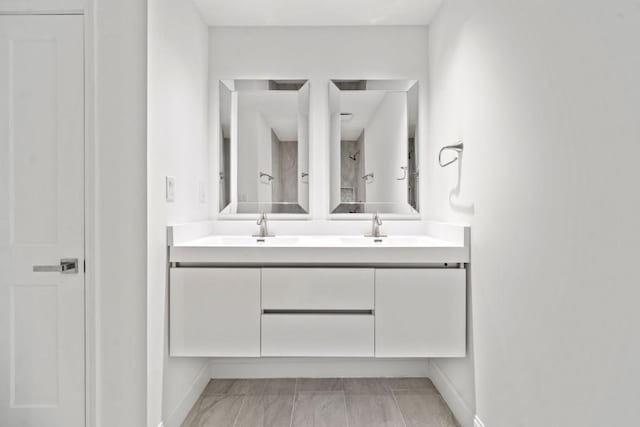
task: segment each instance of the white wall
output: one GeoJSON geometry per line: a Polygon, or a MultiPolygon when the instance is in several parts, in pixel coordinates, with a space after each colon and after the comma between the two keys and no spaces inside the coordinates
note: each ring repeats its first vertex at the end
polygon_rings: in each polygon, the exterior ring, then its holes
{"type": "MultiPolygon", "coordinates": [[[[427,44],[427,27],[334,27],[330,28],[277,27],[273,28],[210,28],[210,85],[212,102],[210,112],[212,131],[210,135],[212,146],[217,148],[218,136],[216,129],[218,121],[218,79],[266,79],[273,78],[306,79],[310,80],[310,100],[312,113],[310,117],[310,157],[309,174],[310,210],[313,220],[326,219],[329,214],[329,190],[330,172],[328,167],[330,151],[328,141],[329,124],[328,107],[328,83],[330,79],[413,79],[421,81],[421,114],[426,118],[427,44]]],[[[211,165],[218,165],[218,149],[212,149],[211,165]]],[[[214,185],[212,199],[217,200],[218,185],[214,185]]],[[[212,210],[212,217],[217,217],[217,205],[212,210]]],[[[213,177],[217,177],[217,170],[212,172],[213,177]]]]}
{"type": "MultiPolygon", "coordinates": [[[[266,125],[259,112],[255,108],[242,108],[242,92],[238,92],[238,122],[243,124],[237,128],[238,141],[237,144],[237,161],[238,163],[237,176],[238,202],[257,202],[259,199],[258,195],[261,188],[258,187],[257,172],[258,168],[266,165],[266,161],[261,161],[259,150],[263,139],[262,132],[265,132],[266,125]]],[[[269,173],[268,169],[263,171],[269,173]]],[[[212,127],[215,126],[212,122],[212,127]]]]}
{"type": "Polygon", "coordinates": [[[431,86],[429,156],[430,167],[426,182],[431,218],[470,222],[472,226],[472,260],[471,281],[475,361],[437,362],[465,398],[472,399],[474,384],[469,378],[475,364],[476,411],[487,427],[540,426],[635,426],[640,418],[640,340],[638,336],[640,291],[636,269],[640,231],[640,170],[637,165],[640,158],[640,48],[640,8],[635,0],[537,2],[447,0],[431,27],[429,52],[431,86]],[[444,169],[434,166],[438,147],[455,142],[458,137],[464,137],[465,151],[459,176],[458,165],[444,169]]]}
{"type": "Polygon", "coordinates": [[[88,154],[90,164],[88,177],[89,193],[93,198],[86,201],[92,214],[88,219],[89,237],[94,242],[87,247],[88,254],[87,277],[95,279],[95,295],[87,294],[89,307],[95,307],[95,324],[87,324],[95,333],[95,354],[90,346],[88,355],[89,371],[88,385],[95,394],[95,402],[89,402],[89,425],[99,426],[139,427],[145,425],[146,417],[146,230],[146,154],[146,30],[147,0],[100,0],[90,3],[95,8],[89,10],[87,33],[92,55],[87,62],[87,79],[89,83],[87,125],[90,132],[88,154]],[[95,355],[95,378],[92,378],[92,355],[95,355]]]}
{"type": "MultiPolygon", "coordinates": [[[[207,129],[208,57],[208,29],[190,1],[176,0],[157,0],[149,4],[149,66],[148,83],[149,87],[148,192],[148,373],[148,425],[156,427],[163,419],[167,427],[171,427],[182,421],[184,408],[188,409],[193,402],[182,402],[190,399],[189,392],[206,363],[205,359],[173,358],[168,357],[167,336],[168,332],[167,305],[167,260],[166,225],[207,219],[209,204],[200,200],[200,186],[209,182],[207,129]],[[165,202],[165,176],[174,176],[176,181],[175,203],[165,202]]],[[[205,192],[211,203],[216,204],[217,196],[210,198],[206,187],[205,192]]]]}
{"type": "Polygon", "coordinates": [[[400,167],[408,165],[408,143],[407,94],[402,92],[391,92],[385,94],[380,104],[365,127],[364,138],[365,174],[374,173],[374,179],[366,187],[366,198],[367,202],[392,203],[398,206],[404,206],[407,202],[407,181],[399,181],[395,178],[403,175],[400,167]]]}
{"type": "MultiPolygon", "coordinates": [[[[274,172],[272,168],[271,133],[271,129],[266,121],[263,114],[256,111],[257,127],[257,133],[255,141],[256,145],[252,154],[257,156],[257,168],[253,169],[253,173],[248,176],[254,175],[253,186],[257,189],[258,195],[257,199],[249,199],[249,201],[256,201],[270,203],[272,199],[272,185],[260,183],[256,172],[263,171],[273,176],[274,172]]],[[[239,141],[239,147],[244,145],[244,141],[239,141]]],[[[240,164],[243,160],[239,158],[240,164]]]]}

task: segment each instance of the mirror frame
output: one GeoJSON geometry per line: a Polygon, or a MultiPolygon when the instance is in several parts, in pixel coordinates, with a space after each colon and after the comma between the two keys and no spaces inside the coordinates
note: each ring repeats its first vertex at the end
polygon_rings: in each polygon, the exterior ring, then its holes
{"type": "MultiPolygon", "coordinates": [[[[302,86],[307,86],[309,93],[307,102],[308,126],[308,174],[308,208],[306,213],[267,213],[269,220],[308,220],[312,218],[311,208],[311,204],[313,192],[313,180],[311,156],[312,151],[311,148],[312,143],[311,130],[312,113],[311,106],[311,79],[307,77],[259,77],[255,78],[247,77],[239,78],[221,78],[216,80],[215,103],[217,108],[214,112],[213,129],[219,129],[222,124],[221,94],[220,90],[223,85],[233,92],[234,90],[229,87],[229,82],[244,81],[289,81],[304,82],[302,86]]],[[[261,213],[248,213],[226,212],[229,209],[230,203],[221,210],[219,202],[220,200],[220,194],[218,191],[218,198],[214,201],[215,205],[216,219],[222,221],[241,220],[239,221],[256,220],[260,217],[261,213]]],[[[220,158],[211,171],[211,179],[216,186],[219,186],[220,168],[220,158]]],[[[220,153],[222,148],[223,141],[219,132],[215,132],[214,140],[216,143],[213,149],[220,153]]],[[[232,174],[236,174],[235,180],[237,181],[237,161],[232,158],[230,163],[235,164],[235,168],[232,167],[232,174]]],[[[234,150],[231,148],[231,157],[233,157],[234,150]]]]}
{"type": "MultiPolygon", "coordinates": [[[[329,174],[328,179],[330,182],[331,166],[331,141],[330,96],[331,91],[336,81],[341,82],[358,81],[397,82],[402,81],[410,84],[408,91],[415,87],[417,91],[417,116],[418,134],[422,136],[423,123],[422,104],[421,95],[422,97],[421,83],[419,79],[399,78],[363,78],[359,79],[351,77],[345,78],[339,78],[333,77],[328,80],[327,87],[327,93],[328,97],[327,104],[327,142],[329,153],[329,174]]],[[[422,197],[420,197],[420,190],[423,184],[423,180],[421,154],[425,148],[425,144],[421,142],[424,138],[419,138],[415,147],[419,147],[416,167],[418,174],[417,180],[418,184],[417,205],[415,213],[379,213],[382,220],[422,221],[423,216],[421,211],[422,203],[422,197]]],[[[328,206],[329,211],[328,216],[328,220],[355,220],[359,221],[371,219],[374,213],[333,213],[333,208],[331,198],[329,195],[328,206]]],[[[329,191],[331,193],[331,182],[328,183],[329,191]]]]}

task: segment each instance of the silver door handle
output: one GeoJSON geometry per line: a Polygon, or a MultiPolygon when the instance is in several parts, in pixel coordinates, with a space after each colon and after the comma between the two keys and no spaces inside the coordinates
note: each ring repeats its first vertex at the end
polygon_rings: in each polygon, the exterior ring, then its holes
{"type": "Polygon", "coordinates": [[[65,258],[60,260],[60,265],[33,265],[33,272],[58,272],[64,274],[78,274],[78,259],[65,258]]]}

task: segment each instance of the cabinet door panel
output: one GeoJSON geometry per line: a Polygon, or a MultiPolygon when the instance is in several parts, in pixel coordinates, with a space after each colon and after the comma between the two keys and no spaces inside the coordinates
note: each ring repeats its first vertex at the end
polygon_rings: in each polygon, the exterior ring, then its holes
{"type": "Polygon", "coordinates": [[[376,269],[376,294],[375,311],[376,357],[463,357],[466,353],[466,269],[376,269]]]}
{"type": "Polygon", "coordinates": [[[255,357],[260,355],[260,269],[173,268],[170,273],[170,352],[171,356],[246,357],[255,357]]]}

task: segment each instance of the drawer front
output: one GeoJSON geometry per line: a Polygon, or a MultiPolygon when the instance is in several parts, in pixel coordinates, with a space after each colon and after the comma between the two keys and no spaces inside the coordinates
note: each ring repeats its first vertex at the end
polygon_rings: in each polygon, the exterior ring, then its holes
{"type": "Polygon", "coordinates": [[[360,269],[302,268],[298,269],[286,268],[262,269],[262,309],[313,310],[353,310],[357,309],[368,310],[374,308],[374,269],[360,269]]]}
{"type": "Polygon", "coordinates": [[[374,315],[330,314],[295,314],[289,315],[269,314],[262,316],[262,356],[339,357],[372,357],[374,353],[374,315]]]}
{"type": "Polygon", "coordinates": [[[175,356],[197,356],[218,357],[222,356],[251,357],[260,356],[260,269],[250,269],[172,268],[170,272],[170,311],[169,315],[170,335],[170,355],[175,356]]]}

